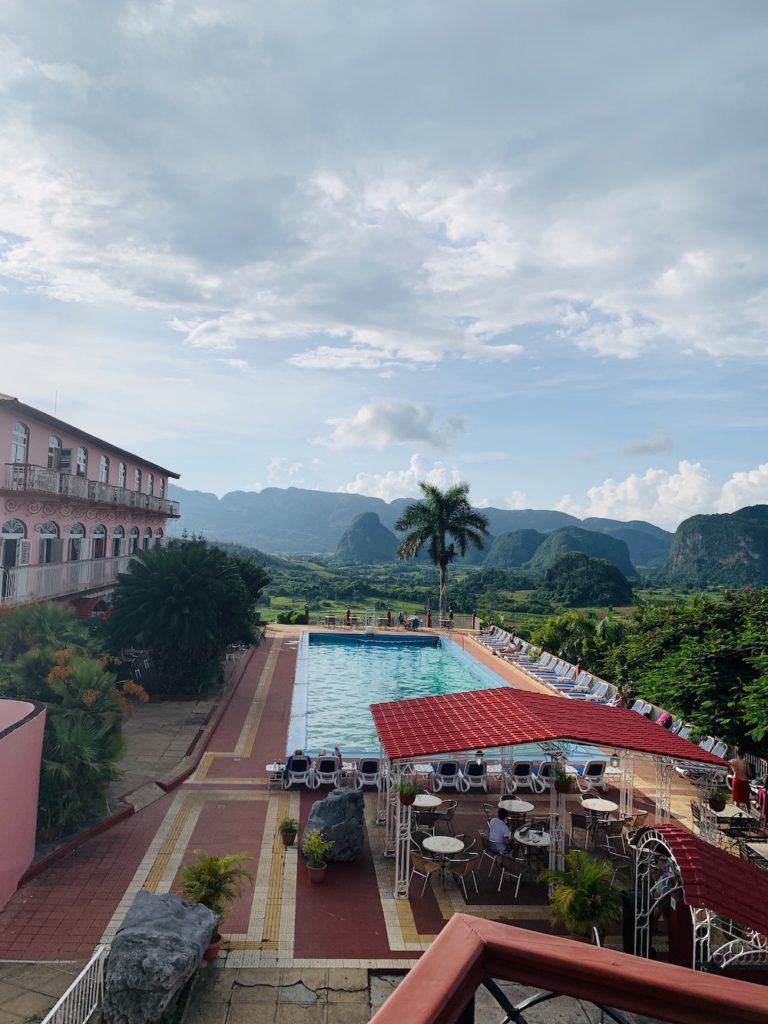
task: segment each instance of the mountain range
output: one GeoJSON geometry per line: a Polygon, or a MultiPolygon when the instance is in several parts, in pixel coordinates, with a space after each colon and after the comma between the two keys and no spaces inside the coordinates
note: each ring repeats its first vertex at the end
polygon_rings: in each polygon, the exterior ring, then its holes
{"type": "MultiPolygon", "coordinates": [[[[240,544],[274,554],[290,555],[333,555],[353,561],[375,561],[360,544],[360,534],[377,535],[376,550],[391,548],[391,543],[370,518],[362,521],[354,532],[358,536],[351,550],[348,537],[338,552],[339,544],[357,516],[376,513],[380,526],[391,532],[398,518],[413,499],[402,498],[389,502],[363,495],[292,488],[267,488],[257,492],[233,491],[219,498],[214,494],[187,490],[171,484],[169,498],[180,502],[182,517],[170,530],[177,535],[184,529],[191,533],[201,533],[209,539],[240,544]]],[[[521,564],[531,558],[548,534],[568,528],[605,535],[608,544],[595,540],[601,551],[607,546],[615,554],[611,559],[627,575],[636,575],[633,567],[656,571],[664,564],[670,549],[672,534],[647,522],[591,518],[583,521],[566,513],[554,510],[510,510],[489,507],[481,510],[488,517],[490,536],[483,550],[468,552],[468,563],[483,563],[504,536],[521,530],[540,534],[539,543],[532,545],[533,537],[529,535],[526,543],[527,558],[518,561],[497,553],[488,564],[505,565],[521,564]],[[609,538],[614,538],[621,546],[611,546],[609,538]]],[[[571,534],[560,538],[561,551],[585,549],[571,534]]],[[[585,552],[596,557],[610,557],[590,550],[585,552]]]]}

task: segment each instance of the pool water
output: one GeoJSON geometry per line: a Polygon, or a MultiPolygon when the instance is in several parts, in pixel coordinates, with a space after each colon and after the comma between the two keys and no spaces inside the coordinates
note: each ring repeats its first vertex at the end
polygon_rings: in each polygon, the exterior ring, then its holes
{"type": "Polygon", "coordinates": [[[370,703],[481,689],[508,684],[462,651],[456,642],[430,637],[376,636],[372,641],[357,634],[304,634],[300,643],[288,744],[289,750],[302,746],[310,752],[339,745],[344,756],[363,753],[378,753],[379,745],[369,708],[370,703]]]}

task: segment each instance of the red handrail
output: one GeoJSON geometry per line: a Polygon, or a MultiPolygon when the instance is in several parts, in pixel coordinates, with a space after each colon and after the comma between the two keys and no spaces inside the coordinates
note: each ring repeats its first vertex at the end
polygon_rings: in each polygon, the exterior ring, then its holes
{"type": "Polygon", "coordinates": [[[456,913],[371,1021],[375,1024],[453,1024],[484,977],[516,982],[625,1011],[644,1014],[675,1024],[699,1024],[706,1019],[722,1024],[765,1024],[768,1020],[768,989],[761,986],[645,959],[615,951],[456,913]]]}

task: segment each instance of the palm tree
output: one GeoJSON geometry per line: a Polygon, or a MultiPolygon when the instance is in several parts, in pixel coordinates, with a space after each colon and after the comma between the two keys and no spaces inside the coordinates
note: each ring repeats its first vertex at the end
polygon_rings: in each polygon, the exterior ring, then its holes
{"type": "Polygon", "coordinates": [[[439,568],[440,580],[439,607],[441,619],[446,615],[447,568],[458,554],[464,556],[470,544],[479,549],[483,549],[484,539],[488,534],[488,520],[483,514],[473,510],[468,500],[469,485],[463,482],[456,484],[444,492],[434,485],[421,481],[419,486],[424,496],[422,500],[408,506],[395,524],[395,529],[400,532],[410,531],[400,543],[397,553],[399,559],[415,558],[425,545],[431,562],[439,568]],[[448,535],[453,539],[447,543],[448,535]]]}

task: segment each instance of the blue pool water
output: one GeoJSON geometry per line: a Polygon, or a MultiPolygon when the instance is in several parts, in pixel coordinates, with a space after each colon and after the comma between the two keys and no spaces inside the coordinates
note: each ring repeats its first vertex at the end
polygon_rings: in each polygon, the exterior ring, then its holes
{"type": "Polygon", "coordinates": [[[338,745],[345,756],[360,753],[378,753],[379,746],[369,707],[371,703],[508,685],[504,680],[462,651],[460,645],[452,641],[428,636],[375,636],[372,640],[358,634],[310,634],[302,634],[299,649],[287,750],[303,747],[310,752],[338,745]]]}

